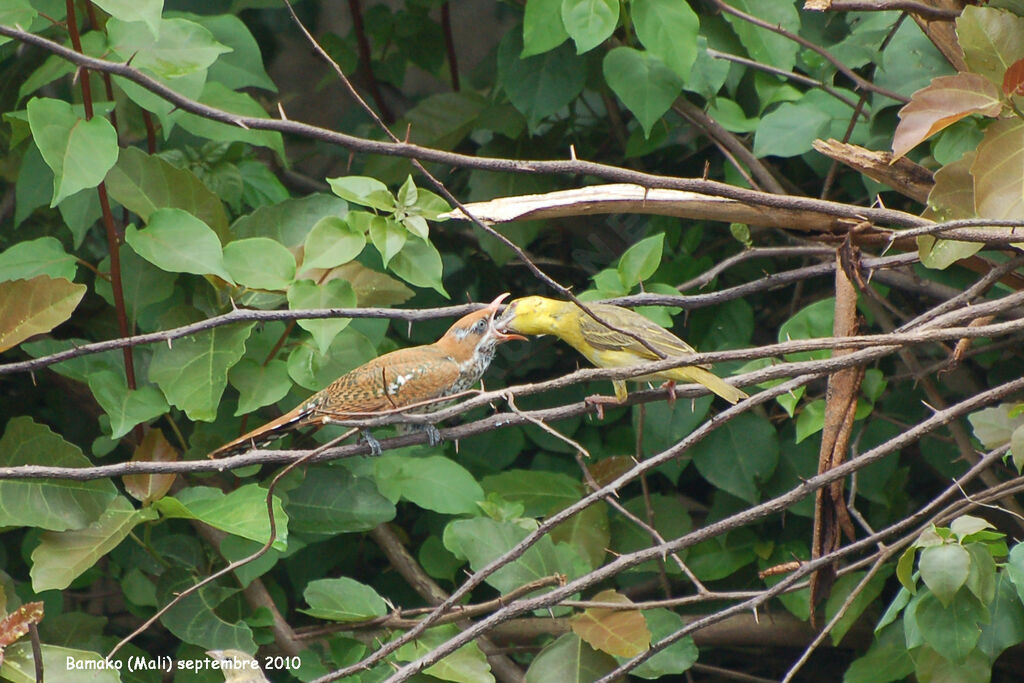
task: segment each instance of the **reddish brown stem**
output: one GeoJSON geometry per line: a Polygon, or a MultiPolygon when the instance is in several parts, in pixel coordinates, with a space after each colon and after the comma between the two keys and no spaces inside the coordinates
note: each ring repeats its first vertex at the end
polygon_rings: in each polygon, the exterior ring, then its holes
{"type": "Polygon", "coordinates": [[[371,49],[363,21],[361,0],[348,0],[349,7],[357,43],[357,47],[360,63],[360,68],[365,75],[368,88],[383,120],[389,123],[394,122],[394,116],[384,100],[377,81],[373,73],[371,49]]]}
{"type": "Polygon", "coordinates": [[[460,91],[460,82],[457,55],[455,50],[455,46],[451,24],[450,6],[450,2],[445,2],[441,7],[441,22],[449,66],[452,90],[456,92],[460,91]]]}
{"type": "MultiPolygon", "coordinates": [[[[111,281],[120,336],[126,337],[130,335],[122,284],[119,253],[120,239],[113,218],[105,185],[102,181],[97,188],[111,260],[111,281]]],[[[81,41],[76,18],[74,0],[66,0],[67,24],[72,45],[76,52],[83,53],[81,41]]],[[[80,69],[83,104],[86,120],[90,120],[94,114],[89,73],[86,68],[80,69]]],[[[129,389],[135,390],[136,386],[133,358],[131,347],[124,347],[122,351],[125,365],[126,383],[129,389]]]]}

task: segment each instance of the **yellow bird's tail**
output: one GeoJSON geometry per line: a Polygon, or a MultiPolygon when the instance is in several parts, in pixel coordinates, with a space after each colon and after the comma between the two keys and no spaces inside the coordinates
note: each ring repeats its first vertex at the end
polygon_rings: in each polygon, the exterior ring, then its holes
{"type": "Polygon", "coordinates": [[[701,384],[715,394],[732,404],[749,397],[744,391],[729,384],[711,372],[702,368],[694,366],[688,366],[669,370],[663,373],[659,373],[660,377],[668,378],[677,382],[693,382],[701,384]]]}

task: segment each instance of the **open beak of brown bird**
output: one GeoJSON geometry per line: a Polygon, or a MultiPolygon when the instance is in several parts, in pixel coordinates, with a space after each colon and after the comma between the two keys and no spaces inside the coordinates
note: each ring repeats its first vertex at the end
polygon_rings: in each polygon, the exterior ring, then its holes
{"type": "Polygon", "coordinates": [[[490,331],[500,343],[513,340],[519,340],[526,341],[528,338],[520,334],[507,332],[507,324],[514,314],[513,309],[515,305],[514,303],[505,306],[505,311],[499,316],[498,314],[501,308],[502,301],[511,295],[507,292],[500,295],[489,304],[488,308],[491,312],[489,323],[490,331]]]}

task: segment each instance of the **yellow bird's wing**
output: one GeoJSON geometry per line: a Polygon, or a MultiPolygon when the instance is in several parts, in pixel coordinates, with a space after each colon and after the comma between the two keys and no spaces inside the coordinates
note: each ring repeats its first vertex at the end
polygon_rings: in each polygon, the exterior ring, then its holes
{"type": "MultiPolygon", "coordinates": [[[[636,334],[668,357],[696,353],[695,349],[673,334],[642,315],[631,310],[611,305],[589,304],[588,308],[604,320],[614,326],[636,334]]],[[[599,351],[623,351],[635,354],[642,359],[659,360],[658,356],[632,337],[613,330],[598,322],[581,310],[579,323],[581,336],[592,346],[599,351]]]]}

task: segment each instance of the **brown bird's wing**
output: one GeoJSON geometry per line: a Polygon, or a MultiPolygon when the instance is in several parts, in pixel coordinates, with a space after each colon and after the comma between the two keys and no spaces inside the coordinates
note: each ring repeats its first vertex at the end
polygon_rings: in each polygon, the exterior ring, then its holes
{"type": "Polygon", "coordinates": [[[324,416],[337,419],[366,417],[369,413],[400,408],[445,395],[448,388],[454,384],[459,375],[459,365],[433,345],[404,349],[386,354],[346,374],[317,394],[317,404],[313,410],[313,416],[324,416]]]}
{"type": "MultiPolygon", "coordinates": [[[[615,306],[599,304],[587,304],[594,313],[612,325],[635,333],[667,356],[675,356],[696,353],[695,349],[673,334],[642,315],[631,310],[615,306]]],[[[635,339],[627,335],[615,331],[599,323],[584,312],[580,311],[580,331],[587,341],[598,350],[632,352],[642,358],[657,360],[657,356],[635,339]]]]}

